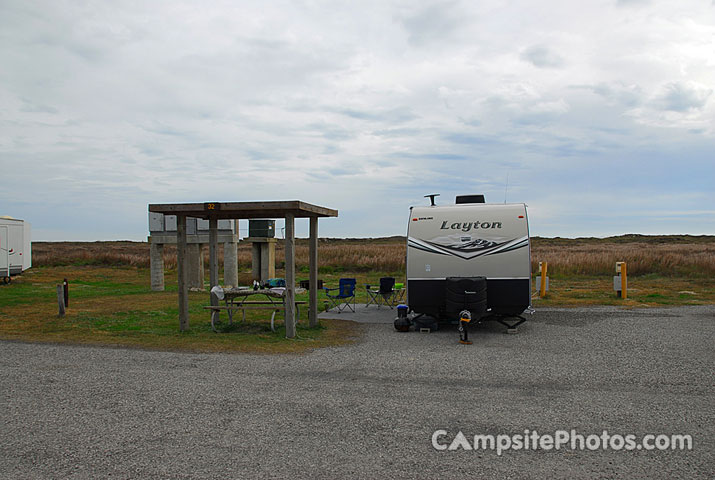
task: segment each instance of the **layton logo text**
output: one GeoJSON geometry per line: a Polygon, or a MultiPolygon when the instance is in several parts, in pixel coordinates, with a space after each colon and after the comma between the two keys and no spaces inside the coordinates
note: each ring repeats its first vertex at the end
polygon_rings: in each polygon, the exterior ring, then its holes
{"type": "Polygon", "coordinates": [[[502,228],[502,222],[462,222],[464,223],[456,222],[448,226],[448,221],[443,221],[440,229],[445,229],[460,230],[464,232],[468,232],[472,229],[480,229],[478,228],[487,229],[502,228]]]}

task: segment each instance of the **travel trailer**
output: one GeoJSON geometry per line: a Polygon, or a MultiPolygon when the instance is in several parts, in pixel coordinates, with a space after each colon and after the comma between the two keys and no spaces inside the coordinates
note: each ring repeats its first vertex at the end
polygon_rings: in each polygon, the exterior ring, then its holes
{"type": "Polygon", "coordinates": [[[512,204],[486,204],[482,195],[457,196],[455,205],[435,205],[434,194],[431,198],[431,206],[411,207],[407,235],[407,301],[410,311],[445,321],[454,321],[446,304],[446,289],[449,281],[462,278],[486,277],[486,315],[498,317],[518,317],[531,305],[531,265],[529,231],[526,205],[522,203],[512,204]]]}
{"type": "Polygon", "coordinates": [[[3,283],[9,283],[12,276],[19,275],[24,271],[31,267],[31,227],[28,222],[10,217],[4,216],[0,216],[0,278],[3,283]]]}

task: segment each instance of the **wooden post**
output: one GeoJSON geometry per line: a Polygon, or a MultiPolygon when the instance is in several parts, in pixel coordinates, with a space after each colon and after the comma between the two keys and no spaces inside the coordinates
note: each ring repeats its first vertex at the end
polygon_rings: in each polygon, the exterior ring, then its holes
{"type": "Polygon", "coordinates": [[[285,314],[286,338],[293,338],[296,336],[295,299],[295,235],[294,228],[295,218],[294,214],[288,213],[285,218],[285,279],[286,283],[285,314]]]}
{"type": "Polygon", "coordinates": [[[548,271],[548,266],[547,262],[542,262],[542,271],[540,272],[541,276],[540,291],[540,295],[539,293],[540,298],[544,298],[546,294],[546,280],[548,271]]]}
{"type": "MultiPolygon", "coordinates": [[[[218,219],[212,216],[209,220],[209,249],[210,289],[219,284],[218,253],[218,219]]],[[[212,306],[218,306],[218,298],[211,294],[210,302],[212,306]]]]}
{"type": "Polygon", "coordinates": [[[187,331],[189,327],[188,298],[187,279],[187,269],[186,260],[187,254],[186,215],[177,215],[177,259],[178,281],[178,300],[180,331],[187,331]]]}
{"type": "Polygon", "coordinates": [[[57,297],[58,307],[59,311],[57,316],[62,317],[66,314],[65,313],[64,294],[63,285],[57,285],[57,297]]]}
{"type": "Polygon", "coordinates": [[[317,308],[318,297],[318,217],[310,217],[309,261],[309,324],[312,328],[318,325],[318,306],[317,308]]]}

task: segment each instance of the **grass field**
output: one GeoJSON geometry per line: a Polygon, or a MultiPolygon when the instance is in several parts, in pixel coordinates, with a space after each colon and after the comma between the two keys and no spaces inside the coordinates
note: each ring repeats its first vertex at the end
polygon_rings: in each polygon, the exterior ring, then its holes
{"type": "Polygon", "coordinates": [[[0,338],[20,340],[130,346],[143,348],[197,351],[243,351],[273,353],[298,353],[314,348],[342,344],[352,341],[359,334],[359,327],[348,322],[324,321],[316,328],[307,327],[307,309],[301,309],[297,340],[285,340],[285,330],[279,315],[277,332],[271,332],[269,323],[270,315],[263,311],[247,312],[247,322],[233,325],[223,335],[211,331],[209,314],[201,307],[208,304],[208,295],[203,292],[189,292],[191,321],[190,330],[182,333],[178,329],[178,315],[176,277],[175,272],[167,272],[167,290],[163,292],[150,292],[148,269],[123,266],[68,266],[63,267],[37,267],[14,279],[12,284],[0,287],[0,338]],[[62,319],[58,315],[56,287],[65,278],[69,280],[70,302],[66,314],[62,319]]]}
{"type": "MultiPolygon", "coordinates": [[[[140,242],[34,242],[33,247],[33,268],[7,286],[0,286],[0,338],[7,339],[131,346],[142,348],[202,351],[234,351],[299,353],[314,348],[350,342],[359,337],[360,327],[349,322],[323,321],[318,328],[307,328],[307,308],[302,308],[297,340],[286,340],[284,330],[273,333],[269,325],[270,311],[248,312],[247,322],[238,324],[222,334],[216,334],[210,329],[209,314],[201,308],[209,302],[206,292],[190,292],[191,327],[189,332],[179,333],[176,291],[175,250],[165,248],[167,292],[150,292],[148,244],[140,242]],[[70,282],[70,306],[65,318],[58,318],[55,287],[65,278],[70,282]]],[[[618,305],[626,307],[715,304],[715,237],[660,237],[627,236],[607,239],[532,239],[533,272],[541,260],[549,263],[550,291],[544,299],[533,296],[533,306],[618,305]],[[629,299],[618,299],[612,289],[615,261],[628,261],[629,299]]],[[[327,286],[335,286],[340,277],[355,277],[358,282],[358,303],[365,300],[364,283],[376,284],[380,276],[395,276],[398,282],[404,281],[405,241],[402,236],[382,239],[321,239],[319,250],[321,278],[327,286]]],[[[239,246],[239,283],[251,284],[249,244],[239,246]]],[[[307,280],[307,241],[297,240],[297,278],[307,280]]],[[[279,244],[277,276],[282,276],[283,252],[279,244]]]]}

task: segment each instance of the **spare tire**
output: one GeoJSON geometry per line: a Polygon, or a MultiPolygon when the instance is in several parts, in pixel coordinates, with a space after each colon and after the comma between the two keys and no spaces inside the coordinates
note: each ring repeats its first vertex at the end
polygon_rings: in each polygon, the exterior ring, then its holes
{"type": "Polygon", "coordinates": [[[468,310],[472,315],[472,320],[478,320],[486,313],[487,307],[487,284],[486,277],[448,277],[445,292],[445,309],[449,316],[456,316],[463,310],[468,310]]]}
{"type": "Polygon", "coordinates": [[[486,291],[487,285],[487,281],[486,277],[481,276],[477,277],[446,277],[446,290],[455,292],[456,293],[462,293],[466,291],[475,292],[486,291]]]}
{"type": "Polygon", "coordinates": [[[452,303],[478,303],[482,301],[486,301],[487,297],[486,290],[474,293],[458,293],[447,290],[445,293],[445,300],[447,304],[452,303]]]}

